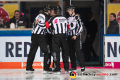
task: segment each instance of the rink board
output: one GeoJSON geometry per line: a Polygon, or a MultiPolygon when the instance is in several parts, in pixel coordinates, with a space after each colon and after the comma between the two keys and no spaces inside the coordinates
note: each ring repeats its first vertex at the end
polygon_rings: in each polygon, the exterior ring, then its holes
{"type": "MultiPolygon", "coordinates": [[[[22,69],[26,68],[26,64],[27,58],[29,51],[31,43],[31,36],[0,36],[0,45],[3,45],[1,46],[0,47],[0,69],[22,69]]],[[[119,43],[120,39],[120,36],[112,36],[109,35],[105,36],[105,65],[102,67],[98,67],[101,68],[120,68],[120,45],[119,47],[120,41],[119,43]]],[[[43,69],[44,65],[43,60],[44,52],[43,54],[39,47],[37,51],[35,59],[33,64],[33,68],[36,68],[43,69]]],[[[65,67],[64,66],[62,62],[62,58],[61,53],[63,52],[60,52],[60,54],[61,60],[60,58],[61,64],[61,68],[65,67]]],[[[53,61],[52,55],[51,57],[51,61],[53,61]]],[[[94,67],[86,67],[89,68],[96,68],[94,67]]]]}
{"type": "MultiPolygon", "coordinates": [[[[26,68],[26,66],[27,56],[28,56],[31,43],[31,36],[0,36],[0,45],[3,45],[1,46],[0,47],[0,69],[5,69],[3,68],[7,69],[20,68],[18,69],[26,68]]],[[[36,54],[33,65],[34,68],[38,68],[42,69],[44,65],[42,64],[44,64],[43,61],[44,54],[41,50],[40,47],[39,47],[36,54]]],[[[62,56],[61,59],[61,67],[63,67],[62,60],[62,56]]],[[[53,61],[53,57],[51,55],[51,61],[53,61]]],[[[61,53],[60,51],[60,57],[61,55],[62,51],[61,53]]]]}
{"type": "Polygon", "coordinates": [[[108,68],[120,68],[120,35],[118,34],[106,34],[105,37],[105,50],[104,48],[105,52],[105,67],[108,68]]]}

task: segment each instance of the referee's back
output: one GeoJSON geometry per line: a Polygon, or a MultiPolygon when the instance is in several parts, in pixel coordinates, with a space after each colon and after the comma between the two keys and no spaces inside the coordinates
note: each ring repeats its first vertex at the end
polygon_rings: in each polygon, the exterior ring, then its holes
{"type": "Polygon", "coordinates": [[[67,19],[64,17],[60,15],[58,15],[54,16],[54,17],[50,19],[50,22],[52,30],[53,35],[52,42],[53,55],[54,61],[54,65],[55,71],[52,72],[57,72],[58,71],[59,73],[60,69],[60,46],[62,48],[62,52],[63,58],[64,67],[65,71],[69,69],[68,54],[69,56],[68,49],[67,36],[66,37],[67,29],[67,19]]]}
{"type": "Polygon", "coordinates": [[[49,21],[50,24],[48,24],[52,26],[51,27],[53,35],[60,34],[66,34],[67,32],[67,19],[64,17],[60,15],[55,15],[57,16],[52,17],[49,21]]]}

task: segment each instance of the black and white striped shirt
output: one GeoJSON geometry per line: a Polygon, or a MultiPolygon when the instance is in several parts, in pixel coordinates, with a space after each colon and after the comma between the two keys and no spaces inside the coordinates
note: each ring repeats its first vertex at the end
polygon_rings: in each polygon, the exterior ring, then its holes
{"type": "Polygon", "coordinates": [[[39,14],[35,19],[35,20],[39,20],[40,21],[36,24],[34,20],[33,25],[32,34],[39,34],[46,35],[46,27],[45,22],[48,21],[48,16],[45,14],[39,14]]]}
{"type": "Polygon", "coordinates": [[[57,15],[49,19],[49,26],[51,26],[52,32],[53,35],[58,34],[66,34],[67,32],[67,19],[64,17],[60,15],[57,15]]]}
{"type": "Polygon", "coordinates": [[[80,34],[81,31],[82,33],[83,27],[82,25],[84,24],[81,22],[81,20],[78,15],[73,15],[75,16],[70,17],[67,19],[69,28],[68,31],[68,36],[79,36],[80,34]]]}
{"type": "MultiPolygon", "coordinates": [[[[50,27],[46,29],[46,33],[48,34],[52,34],[52,32],[51,27],[50,27]]],[[[49,19],[53,17],[49,15],[48,15],[48,19],[51,20],[49,19]]]]}

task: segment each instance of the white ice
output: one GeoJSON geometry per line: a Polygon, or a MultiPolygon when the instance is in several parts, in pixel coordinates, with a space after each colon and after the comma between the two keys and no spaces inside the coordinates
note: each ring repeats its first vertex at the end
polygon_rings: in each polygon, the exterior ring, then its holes
{"type": "MultiPolygon", "coordinates": [[[[24,69],[0,69],[0,80],[120,80],[120,69],[86,69],[85,73],[90,72],[88,73],[93,72],[101,73],[99,72],[104,73],[118,73],[118,75],[116,76],[76,76],[76,78],[70,78],[69,74],[65,74],[64,71],[64,70],[63,68],[60,75],[47,74],[43,74],[43,70],[41,69],[35,69],[34,73],[30,74],[26,74],[26,70],[24,69]]],[[[77,71],[79,74],[80,70],[80,69],[78,69],[77,71]]]]}

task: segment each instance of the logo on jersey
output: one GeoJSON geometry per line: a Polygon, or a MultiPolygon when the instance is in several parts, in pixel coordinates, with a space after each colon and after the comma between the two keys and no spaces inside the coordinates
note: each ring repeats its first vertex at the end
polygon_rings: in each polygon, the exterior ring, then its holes
{"type": "Polygon", "coordinates": [[[70,78],[75,78],[76,77],[76,73],[77,72],[74,71],[70,72],[69,76],[70,74],[70,78]]]}
{"type": "Polygon", "coordinates": [[[58,21],[58,19],[56,19],[55,18],[54,23],[57,23],[58,21]]]}
{"type": "Polygon", "coordinates": [[[119,10],[116,17],[117,22],[120,24],[120,10],[119,10]]]}
{"type": "Polygon", "coordinates": [[[65,19],[59,19],[59,22],[63,22],[67,20],[65,19]]]}

